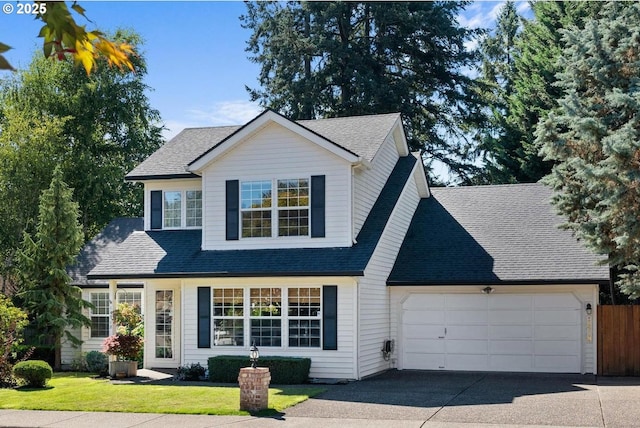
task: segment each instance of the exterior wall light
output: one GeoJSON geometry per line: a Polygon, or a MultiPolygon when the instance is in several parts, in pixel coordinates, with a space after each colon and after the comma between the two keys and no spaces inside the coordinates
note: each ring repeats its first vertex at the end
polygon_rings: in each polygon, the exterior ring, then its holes
{"type": "Polygon", "coordinates": [[[587,315],[591,315],[592,313],[592,307],[591,303],[587,303],[586,307],[586,311],[587,315]]]}
{"type": "Polygon", "coordinates": [[[259,351],[257,347],[255,346],[255,342],[253,342],[251,347],[250,348],[250,353],[249,353],[251,365],[252,368],[256,368],[256,365],[259,358],[259,351]]]}
{"type": "Polygon", "coordinates": [[[488,286],[482,289],[482,293],[486,294],[490,294],[495,290],[492,287],[488,286]]]}

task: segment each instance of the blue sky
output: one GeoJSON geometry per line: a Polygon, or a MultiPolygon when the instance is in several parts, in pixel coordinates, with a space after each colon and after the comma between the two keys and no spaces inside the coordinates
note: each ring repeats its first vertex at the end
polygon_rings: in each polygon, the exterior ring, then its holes
{"type": "MultiPolygon", "coordinates": [[[[246,9],[242,1],[80,1],[92,23],[76,16],[78,23],[85,24],[89,30],[113,31],[118,28],[130,28],[141,34],[145,41],[142,51],[148,63],[148,74],[145,81],[153,90],[148,94],[152,107],[158,109],[167,128],[165,136],[170,138],[185,127],[242,124],[254,117],[260,110],[258,106],[251,104],[244,86],[256,87],[259,67],[248,60],[245,48],[250,31],[243,29],[239,17],[246,9]]],[[[17,15],[15,8],[12,14],[0,13],[0,41],[14,48],[4,55],[17,68],[27,67],[34,51],[41,49],[42,42],[37,36],[42,23],[26,15],[17,15]]],[[[460,24],[471,27],[493,27],[502,1],[473,2],[459,18],[460,24]]],[[[529,10],[528,2],[517,2],[518,9],[522,12],[529,10]]],[[[10,3],[15,6],[15,1],[0,0],[1,4],[10,3]]]]}

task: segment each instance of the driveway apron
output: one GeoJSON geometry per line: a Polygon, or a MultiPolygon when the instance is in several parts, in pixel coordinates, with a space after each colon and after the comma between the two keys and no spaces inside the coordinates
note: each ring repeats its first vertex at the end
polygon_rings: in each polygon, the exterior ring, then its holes
{"type": "MultiPolygon", "coordinates": [[[[372,378],[346,385],[330,386],[325,393],[285,411],[286,416],[302,417],[386,420],[420,420],[432,422],[443,422],[491,424],[578,426],[604,427],[604,418],[596,378],[592,375],[574,375],[464,372],[398,371],[393,370],[372,378]]],[[[636,419],[633,425],[624,425],[625,420],[619,419],[605,426],[638,426],[640,419],[636,419]]],[[[640,387],[636,386],[638,395],[631,398],[640,399],[640,387]]]]}

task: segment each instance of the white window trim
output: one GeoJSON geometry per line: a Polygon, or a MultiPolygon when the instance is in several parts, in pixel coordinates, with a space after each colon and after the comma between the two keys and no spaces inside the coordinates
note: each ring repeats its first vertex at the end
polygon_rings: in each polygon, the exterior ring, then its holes
{"type": "Polygon", "coordinates": [[[186,196],[187,192],[201,192],[201,224],[204,224],[204,195],[201,189],[190,189],[174,190],[162,190],[162,230],[170,230],[193,229],[202,229],[202,226],[186,226],[186,210],[187,212],[186,203],[186,196]],[[165,193],[180,193],[180,226],[174,227],[169,227],[165,226],[165,221],[166,217],[165,212],[165,193]]]}
{"type": "Polygon", "coordinates": [[[94,336],[92,327],[88,328],[90,329],[89,336],[92,339],[96,339],[105,338],[109,336],[110,332],[110,320],[111,304],[110,295],[108,291],[93,291],[89,293],[89,300],[93,305],[93,295],[98,294],[106,294],[107,314],[99,314],[93,313],[94,309],[90,307],[89,317],[93,322],[93,318],[106,318],[108,327],[106,336],[94,336]]]}
{"type": "Polygon", "coordinates": [[[311,209],[311,176],[298,176],[296,177],[280,177],[269,179],[252,179],[240,180],[238,188],[239,193],[238,197],[239,205],[238,221],[239,227],[239,240],[263,241],[267,241],[275,239],[306,239],[311,237],[312,210],[311,209]],[[309,188],[309,204],[305,207],[277,207],[278,194],[278,188],[277,187],[278,181],[291,180],[300,180],[306,178],[309,188]],[[309,214],[308,217],[308,230],[306,235],[299,235],[279,236],[278,222],[279,218],[278,214],[280,209],[307,209],[309,214]],[[242,184],[252,182],[263,182],[266,181],[271,181],[271,208],[252,208],[242,209],[242,184]],[[267,211],[271,211],[271,236],[267,237],[242,237],[242,212],[255,211],[267,211]]]}

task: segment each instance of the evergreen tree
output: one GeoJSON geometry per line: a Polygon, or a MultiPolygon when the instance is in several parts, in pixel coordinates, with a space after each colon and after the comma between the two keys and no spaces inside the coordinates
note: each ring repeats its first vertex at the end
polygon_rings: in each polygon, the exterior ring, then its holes
{"type": "Polygon", "coordinates": [[[534,131],[537,123],[558,107],[557,101],[562,94],[560,89],[555,85],[556,75],[560,70],[558,60],[565,45],[562,36],[562,30],[566,28],[581,29],[587,21],[596,16],[603,3],[599,2],[568,1],[558,2],[536,1],[531,3],[534,16],[533,21],[524,21],[524,28],[518,40],[513,92],[508,99],[504,152],[497,158],[505,160],[499,164],[509,177],[508,181],[519,182],[536,182],[550,171],[551,163],[543,161],[539,154],[539,147],[535,143],[534,131]]]}
{"type": "Polygon", "coordinates": [[[25,233],[19,262],[19,267],[22,280],[22,288],[20,296],[30,316],[32,326],[38,334],[41,341],[55,345],[55,369],[61,369],[61,343],[64,336],[75,344],[80,343],[79,339],[68,332],[66,327],[77,328],[84,325],[90,325],[90,320],[82,313],[82,309],[88,305],[81,297],[80,289],[69,285],[70,279],[66,270],[67,266],[73,263],[83,243],[82,229],[78,221],[79,212],[77,203],[72,200],[73,191],[63,182],[61,166],[57,166],[54,171],[52,180],[48,189],[42,192],[40,199],[38,221],[35,237],[25,233]]]}
{"type": "Polygon", "coordinates": [[[482,95],[484,102],[487,107],[489,116],[484,128],[480,132],[480,142],[479,149],[485,157],[485,165],[484,170],[476,180],[477,182],[500,183],[507,183],[517,181],[511,172],[519,168],[519,160],[521,155],[518,151],[519,134],[507,120],[509,107],[508,102],[514,91],[515,79],[515,62],[518,54],[517,37],[521,28],[521,19],[517,12],[515,3],[510,0],[503,5],[497,18],[495,30],[483,38],[480,45],[481,62],[481,81],[486,85],[482,90],[482,95]]]}
{"type": "Polygon", "coordinates": [[[608,255],[609,265],[625,272],[618,282],[623,292],[635,298],[640,296],[640,221],[638,217],[640,210],[640,86],[637,79],[640,74],[640,4],[627,2],[610,2],[605,5],[598,20],[588,21],[582,31],[574,28],[563,32],[564,47],[559,65],[563,71],[558,74],[557,89],[563,92],[557,113],[552,113],[538,125],[536,143],[542,145],[542,153],[547,161],[555,162],[552,172],[545,179],[556,191],[552,202],[568,220],[565,226],[597,253],[608,255]]]}
{"type": "Polygon", "coordinates": [[[249,90],[251,98],[294,119],[301,119],[395,112],[402,112],[410,146],[414,150],[424,150],[427,161],[437,160],[443,162],[464,182],[478,170],[473,163],[474,143],[468,137],[471,126],[481,120],[480,105],[474,80],[462,70],[474,66],[477,56],[463,46],[479,31],[464,29],[457,24],[456,17],[466,3],[451,1],[428,2],[262,2],[248,3],[247,14],[243,17],[244,27],[253,30],[247,49],[253,61],[262,65],[259,80],[261,88],[249,90]]]}

